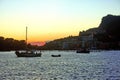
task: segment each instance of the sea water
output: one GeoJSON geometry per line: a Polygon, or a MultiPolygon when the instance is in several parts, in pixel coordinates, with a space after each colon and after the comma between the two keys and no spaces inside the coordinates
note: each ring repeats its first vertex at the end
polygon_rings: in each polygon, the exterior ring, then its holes
{"type": "Polygon", "coordinates": [[[14,51],[10,51],[12,52],[0,52],[0,80],[120,80],[120,51],[101,51],[97,52],[95,51],[89,53],[91,54],[83,54],[77,53],[74,51],[42,51],[42,56],[40,57],[35,57],[27,58],[23,57],[19,58],[16,56],[14,51]],[[61,54],[61,57],[51,57],[52,54],[61,54]]]}

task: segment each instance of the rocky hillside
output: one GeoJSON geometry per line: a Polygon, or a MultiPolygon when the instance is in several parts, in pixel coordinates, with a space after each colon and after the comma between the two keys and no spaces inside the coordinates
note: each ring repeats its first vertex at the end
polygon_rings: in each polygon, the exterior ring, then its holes
{"type": "Polygon", "coordinates": [[[89,35],[93,33],[95,33],[95,34],[100,36],[100,35],[104,36],[105,35],[110,38],[110,40],[114,41],[113,40],[113,38],[115,42],[115,40],[120,41],[120,30],[119,32],[120,28],[120,16],[110,15],[108,15],[104,17],[101,19],[101,22],[99,26],[97,27],[99,28],[92,28],[85,31],[79,33],[79,36],[84,36],[89,35]]]}
{"type": "Polygon", "coordinates": [[[120,16],[106,15],[108,16],[103,17],[101,23],[98,28],[99,31],[103,31],[105,36],[106,35],[107,35],[109,39],[109,40],[114,41],[120,41],[120,16]]]}

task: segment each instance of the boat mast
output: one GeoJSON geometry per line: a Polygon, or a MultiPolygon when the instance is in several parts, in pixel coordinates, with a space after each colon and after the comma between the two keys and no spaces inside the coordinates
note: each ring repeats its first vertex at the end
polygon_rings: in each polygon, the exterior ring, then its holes
{"type": "Polygon", "coordinates": [[[26,27],[26,45],[27,43],[27,25],[26,27]]]}

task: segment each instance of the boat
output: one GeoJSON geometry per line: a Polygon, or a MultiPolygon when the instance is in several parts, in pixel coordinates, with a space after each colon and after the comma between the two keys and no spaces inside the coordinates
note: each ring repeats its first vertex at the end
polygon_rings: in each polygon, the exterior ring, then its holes
{"type": "Polygon", "coordinates": [[[53,57],[61,57],[61,55],[59,54],[57,55],[50,55],[53,57]]]}
{"type": "Polygon", "coordinates": [[[76,53],[88,53],[86,54],[90,53],[90,51],[86,45],[85,46],[86,42],[86,41],[83,40],[82,43],[81,47],[76,50],[76,53]]]}
{"type": "Polygon", "coordinates": [[[90,51],[89,50],[84,48],[85,49],[80,49],[75,52],[77,53],[90,53],[90,51]]]}
{"type": "Polygon", "coordinates": [[[35,52],[30,51],[20,52],[21,51],[17,51],[14,53],[18,56],[16,57],[41,57],[42,53],[41,55],[41,52],[37,52],[33,51],[35,52]]]}
{"type": "MultiPolygon", "coordinates": [[[[26,51],[15,51],[15,53],[17,56],[18,57],[41,57],[42,54],[40,50],[40,52],[31,50],[28,50],[27,45],[26,46],[26,51]]],[[[26,28],[26,45],[27,43],[27,26],[26,28]]]]}

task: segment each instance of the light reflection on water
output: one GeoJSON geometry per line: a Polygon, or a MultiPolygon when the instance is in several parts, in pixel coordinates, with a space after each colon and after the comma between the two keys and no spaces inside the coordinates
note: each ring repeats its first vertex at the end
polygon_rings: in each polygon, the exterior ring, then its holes
{"type": "Polygon", "coordinates": [[[92,52],[89,54],[78,54],[74,52],[76,51],[45,51],[41,52],[43,53],[42,57],[26,58],[19,58],[13,53],[15,52],[0,52],[0,80],[120,80],[120,51],[106,51],[96,52],[92,52]],[[51,57],[52,54],[61,54],[61,57],[51,57]]]}

